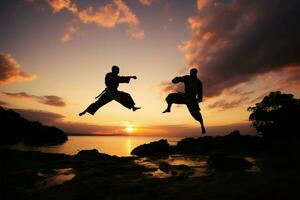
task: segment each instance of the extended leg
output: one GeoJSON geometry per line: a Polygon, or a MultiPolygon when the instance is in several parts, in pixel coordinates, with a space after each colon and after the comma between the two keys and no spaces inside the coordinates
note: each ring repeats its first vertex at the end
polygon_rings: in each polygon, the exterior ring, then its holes
{"type": "Polygon", "coordinates": [[[190,113],[193,117],[193,118],[199,122],[200,122],[202,131],[202,134],[205,134],[206,132],[204,125],[203,119],[201,114],[200,111],[199,106],[196,106],[192,104],[188,104],[187,106],[190,113]]]}
{"type": "Polygon", "coordinates": [[[132,109],[134,111],[140,109],[140,107],[135,107],[135,103],[132,98],[131,95],[125,92],[119,91],[119,93],[120,99],[116,100],[118,102],[124,106],[125,107],[129,109],[132,109]]]}
{"type": "Polygon", "coordinates": [[[108,95],[107,94],[103,94],[97,101],[89,105],[83,112],[79,113],[79,116],[81,116],[85,114],[86,114],[86,112],[90,113],[91,115],[95,115],[94,114],[98,109],[106,104],[112,100],[108,97],[108,95]]]}
{"type": "Polygon", "coordinates": [[[170,94],[166,97],[167,107],[165,111],[162,112],[164,113],[171,112],[171,107],[173,103],[178,104],[184,104],[183,94],[181,93],[172,93],[170,94]]]}

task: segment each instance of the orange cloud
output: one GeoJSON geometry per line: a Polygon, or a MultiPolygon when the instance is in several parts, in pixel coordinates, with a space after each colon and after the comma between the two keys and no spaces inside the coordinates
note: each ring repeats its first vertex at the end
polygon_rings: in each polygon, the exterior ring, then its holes
{"type": "Polygon", "coordinates": [[[139,0],[140,3],[145,6],[150,6],[152,2],[150,1],[152,0],[139,0]]]}
{"type": "Polygon", "coordinates": [[[108,28],[112,28],[119,24],[127,24],[131,26],[135,26],[139,24],[139,20],[137,17],[123,1],[124,0],[115,0],[111,3],[101,7],[96,11],[94,11],[93,7],[89,7],[79,12],[78,15],[79,19],[84,23],[94,23],[100,26],[108,28]]]}
{"type": "Polygon", "coordinates": [[[197,0],[197,9],[201,11],[209,2],[209,0],[197,0]]]}
{"type": "Polygon", "coordinates": [[[282,77],[282,74],[285,74],[285,77],[279,79],[275,85],[278,89],[282,90],[283,89],[288,89],[300,91],[300,66],[299,64],[298,68],[294,66],[289,66],[277,71],[273,76],[282,77]]]}
{"type": "Polygon", "coordinates": [[[119,15],[118,11],[114,8],[113,4],[108,4],[104,6],[99,8],[98,11],[94,11],[93,8],[94,7],[89,7],[79,12],[78,15],[79,19],[84,23],[94,23],[100,26],[108,28],[112,28],[116,26],[119,16],[119,15]]]}
{"type": "Polygon", "coordinates": [[[139,40],[144,39],[145,35],[144,30],[140,29],[129,29],[127,33],[131,36],[136,39],[141,39],[139,40]]]}
{"type": "Polygon", "coordinates": [[[54,13],[56,13],[64,9],[66,9],[73,13],[76,13],[78,11],[77,6],[75,3],[72,3],[73,0],[46,0],[46,1],[53,10],[54,13]]]}
{"type": "Polygon", "coordinates": [[[0,54],[0,85],[2,84],[6,84],[11,83],[17,81],[27,81],[35,79],[36,77],[35,75],[31,75],[21,70],[20,71],[20,66],[17,62],[12,56],[11,54],[0,54]]]}
{"type": "Polygon", "coordinates": [[[53,95],[39,96],[33,95],[23,92],[16,93],[2,92],[4,94],[11,97],[16,98],[26,98],[34,100],[42,104],[59,107],[65,107],[66,105],[66,103],[61,97],[53,95]]]}
{"type": "Polygon", "coordinates": [[[139,24],[139,19],[137,17],[131,10],[123,1],[124,0],[114,0],[113,2],[117,7],[120,13],[119,23],[125,23],[130,25],[134,25],[134,26],[139,24]]]}
{"type": "MultiPolygon", "coordinates": [[[[105,4],[97,9],[91,6],[81,10],[78,9],[77,5],[74,0],[45,0],[52,9],[54,13],[60,12],[61,10],[66,9],[77,17],[82,23],[89,24],[93,23],[101,27],[108,28],[113,28],[121,24],[125,24],[129,26],[129,35],[137,39],[144,39],[144,31],[138,27],[140,21],[136,15],[123,0],[113,0],[112,3],[105,4]],[[131,28],[134,27],[134,29],[131,28]]],[[[66,28],[66,29],[61,39],[63,43],[70,41],[72,34],[76,33],[76,29],[73,25],[66,28]]]]}
{"type": "Polygon", "coordinates": [[[203,34],[202,37],[203,40],[209,40],[213,35],[214,37],[214,33],[210,32],[207,32],[203,34]]]}
{"type": "Polygon", "coordinates": [[[218,109],[221,111],[223,111],[227,109],[230,109],[235,108],[241,105],[245,105],[246,102],[247,104],[250,99],[251,98],[246,96],[244,97],[240,97],[236,99],[232,100],[228,100],[222,99],[217,101],[212,104],[209,105],[208,108],[213,109],[217,108],[218,109]]]}
{"type": "Polygon", "coordinates": [[[61,42],[64,43],[69,42],[71,39],[73,34],[77,32],[77,28],[73,25],[71,25],[67,27],[64,32],[62,37],[61,38],[61,42]]]}
{"type": "MultiPolygon", "coordinates": [[[[143,30],[137,26],[141,23],[136,15],[123,0],[112,0],[112,2],[104,5],[96,9],[92,5],[86,8],[81,10],[79,10],[75,0],[45,0],[52,9],[54,14],[55,13],[59,12],[65,9],[70,12],[78,18],[82,23],[89,24],[93,23],[101,27],[108,28],[113,28],[121,24],[125,24],[129,26],[129,30],[127,31],[128,35],[129,35],[136,39],[143,39],[145,35],[143,30]]],[[[70,41],[72,35],[78,30],[73,26],[68,26],[60,40],[64,43],[70,41]]],[[[142,2],[146,5],[150,5],[151,1],[149,0],[145,0],[142,2]]],[[[32,3],[36,0],[29,0],[31,1],[26,1],[32,3]]]]}

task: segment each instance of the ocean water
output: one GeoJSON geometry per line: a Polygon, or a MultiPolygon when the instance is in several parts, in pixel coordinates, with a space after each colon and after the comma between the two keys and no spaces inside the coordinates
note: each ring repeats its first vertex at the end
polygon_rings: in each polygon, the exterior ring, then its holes
{"type": "Polygon", "coordinates": [[[68,136],[68,141],[63,144],[59,145],[51,146],[42,146],[38,147],[32,146],[26,146],[20,143],[12,146],[11,149],[34,151],[39,151],[49,153],[63,153],[72,155],[76,154],[81,150],[97,149],[101,153],[105,153],[110,155],[125,156],[131,156],[131,151],[136,147],[143,144],[149,143],[153,141],[157,141],[161,139],[167,139],[169,144],[174,145],[183,138],[177,137],[161,137],[139,136],[68,136]]]}

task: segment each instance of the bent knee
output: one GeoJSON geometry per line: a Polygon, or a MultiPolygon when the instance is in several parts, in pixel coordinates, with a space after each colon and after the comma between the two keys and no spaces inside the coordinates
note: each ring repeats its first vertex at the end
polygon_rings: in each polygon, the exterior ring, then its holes
{"type": "Polygon", "coordinates": [[[174,99],[174,93],[170,93],[165,99],[167,103],[171,103],[174,102],[175,97],[174,99]]]}
{"type": "Polygon", "coordinates": [[[171,99],[169,94],[165,99],[167,103],[168,102],[169,103],[171,99]]]}

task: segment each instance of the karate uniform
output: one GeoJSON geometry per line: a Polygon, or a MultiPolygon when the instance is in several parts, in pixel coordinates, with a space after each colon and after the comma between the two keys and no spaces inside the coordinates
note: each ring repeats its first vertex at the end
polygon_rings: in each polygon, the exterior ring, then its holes
{"type": "Polygon", "coordinates": [[[107,73],[105,79],[106,88],[102,93],[96,102],[92,103],[85,111],[93,115],[97,110],[106,104],[113,100],[117,101],[125,107],[129,109],[133,108],[135,104],[130,94],[127,93],[122,91],[118,91],[117,89],[119,85],[119,83],[129,83],[130,81],[130,77],[123,76],[119,76],[112,73],[107,73]]]}
{"type": "Polygon", "coordinates": [[[168,104],[173,104],[171,103],[180,104],[186,104],[187,107],[192,116],[196,119],[199,119],[199,114],[200,109],[198,101],[198,99],[202,101],[203,91],[203,86],[201,81],[197,78],[192,78],[192,77],[188,75],[180,77],[177,77],[172,80],[173,83],[176,83],[183,82],[185,86],[185,93],[180,92],[176,93],[171,93],[167,96],[166,100],[168,104]]]}

